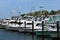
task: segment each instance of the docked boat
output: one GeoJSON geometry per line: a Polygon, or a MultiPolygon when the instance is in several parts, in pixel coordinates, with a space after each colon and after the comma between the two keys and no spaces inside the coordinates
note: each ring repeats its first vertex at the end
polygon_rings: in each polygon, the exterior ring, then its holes
{"type": "Polygon", "coordinates": [[[35,30],[36,35],[50,35],[48,31],[49,29],[47,28],[47,26],[44,25],[44,28],[42,27],[42,22],[41,23],[38,23],[36,24],[36,27],[38,27],[38,29],[37,30],[35,30]],[[38,24],[38,25],[37,25],[38,24]],[[40,27],[40,28],[39,27],[40,27]],[[39,29],[39,30],[38,30],[39,29]],[[44,30],[43,30],[44,29],[44,30]]]}
{"type": "Polygon", "coordinates": [[[5,25],[6,30],[19,30],[17,29],[19,26],[16,21],[17,20],[9,20],[6,25],[6,27],[5,25]]]}
{"type": "MultiPolygon", "coordinates": [[[[25,32],[25,29],[29,28],[27,29],[31,28],[31,25],[27,25],[27,24],[31,24],[32,16],[26,16],[22,17],[19,21],[18,19],[19,26],[18,30],[20,31],[18,32],[25,32]]],[[[26,32],[27,32],[27,31],[26,30],[26,32]]]]}
{"type": "MultiPolygon", "coordinates": [[[[49,17],[48,16],[48,21],[46,18],[45,21],[46,28],[49,30],[45,31],[44,29],[44,34],[43,33],[42,32],[42,30],[38,30],[36,31],[36,35],[41,35],[43,34],[44,35],[46,35],[50,34],[49,35],[57,33],[57,25],[56,27],[57,23],[56,23],[58,19],[59,22],[60,17],[59,19],[60,16],[54,15],[49,17]]],[[[59,28],[59,34],[60,32],[60,26],[59,28]]]]}
{"type": "Polygon", "coordinates": [[[9,23],[7,22],[11,19],[4,19],[3,21],[2,19],[1,25],[5,26],[9,23]]]}
{"type": "Polygon", "coordinates": [[[20,20],[18,21],[19,25],[18,30],[19,32],[23,32],[26,31],[22,28],[25,28],[25,23],[24,25],[25,20],[20,20]]]}

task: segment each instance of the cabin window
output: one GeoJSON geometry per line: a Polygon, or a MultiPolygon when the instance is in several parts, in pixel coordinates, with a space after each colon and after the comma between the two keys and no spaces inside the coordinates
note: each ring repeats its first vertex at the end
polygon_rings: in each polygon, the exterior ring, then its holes
{"type": "Polygon", "coordinates": [[[36,26],[40,26],[43,25],[39,23],[37,24],[36,25],[36,26]]]}
{"type": "Polygon", "coordinates": [[[32,23],[27,23],[27,25],[32,25],[32,23]]]}
{"type": "Polygon", "coordinates": [[[53,28],[55,28],[55,26],[50,26],[53,28]]]}
{"type": "Polygon", "coordinates": [[[8,22],[4,22],[4,24],[6,23],[8,22]]]}
{"type": "Polygon", "coordinates": [[[23,24],[23,22],[19,22],[18,24],[23,24]]]}

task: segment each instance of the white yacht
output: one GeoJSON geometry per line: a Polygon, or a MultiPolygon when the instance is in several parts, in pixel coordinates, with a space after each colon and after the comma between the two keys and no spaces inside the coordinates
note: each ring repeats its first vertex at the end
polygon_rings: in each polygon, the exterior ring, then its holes
{"type": "MultiPolygon", "coordinates": [[[[32,32],[32,21],[34,22],[34,29],[33,27],[35,33],[35,29],[37,31],[38,30],[42,30],[42,22],[43,20],[40,21],[30,20],[33,18],[29,16],[30,17],[26,17],[26,15],[24,18],[20,20],[21,24],[19,26],[18,30],[21,31],[25,31],[26,29],[26,32],[32,32]]],[[[46,30],[46,26],[44,26],[45,28],[46,30]]]]}
{"type": "MultiPolygon", "coordinates": [[[[46,23],[47,21],[46,26],[48,26],[51,31],[57,31],[57,27],[56,24],[57,26],[57,21],[60,21],[60,15],[50,15],[49,19],[50,17],[50,19],[46,21],[46,23]]],[[[60,26],[60,25],[59,24],[59,26],[60,26]]],[[[60,29],[59,30],[60,32],[60,29]]]]}
{"type": "MultiPolygon", "coordinates": [[[[34,32],[38,30],[42,31],[42,21],[34,21],[34,27],[33,28],[34,32]]],[[[31,28],[29,28],[25,29],[29,32],[32,32],[32,24],[30,24],[31,26],[31,28]]],[[[44,28],[45,32],[47,29],[45,25],[44,28]]]]}
{"type": "Polygon", "coordinates": [[[5,28],[8,30],[19,30],[17,29],[19,26],[16,22],[16,20],[9,20],[6,25],[5,28]]]}
{"type": "Polygon", "coordinates": [[[4,27],[6,30],[6,26],[7,26],[9,21],[11,20],[9,19],[4,19],[4,21],[3,19],[1,23],[2,27],[4,27]]]}
{"type": "Polygon", "coordinates": [[[2,25],[4,26],[8,24],[8,21],[11,19],[6,19],[2,20],[1,26],[2,25]]]}
{"type": "Polygon", "coordinates": [[[22,28],[25,28],[25,22],[24,24],[25,20],[20,20],[18,21],[19,25],[18,30],[19,32],[23,32],[26,31],[22,28]]]}
{"type": "Polygon", "coordinates": [[[3,24],[7,31],[8,30],[17,30],[17,29],[19,26],[16,21],[18,20],[18,17],[17,16],[13,16],[8,19],[4,19],[2,24],[2,26],[3,24]]]}
{"type": "MultiPolygon", "coordinates": [[[[26,21],[20,20],[22,23],[19,27],[18,29],[21,33],[21,31],[25,32],[24,31],[28,32],[32,32],[32,21],[26,21]],[[24,24],[24,22],[25,22],[25,23],[24,24]]],[[[33,28],[34,32],[38,30],[42,30],[42,21],[33,21],[34,22],[33,26],[35,26],[33,28]]],[[[45,28],[46,31],[46,26],[44,26],[45,28]]]]}
{"type": "Polygon", "coordinates": [[[29,25],[31,22],[32,18],[32,16],[26,16],[22,17],[19,21],[18,19],[19,26],[18,30],[21,32],[24,32],[25,30],[25,26],[27,30],[28,27],[29,28],[31,28],[31,25],[29,25]],[[27,25],[27,24],[28,24],[28,25],[27,25]]]}

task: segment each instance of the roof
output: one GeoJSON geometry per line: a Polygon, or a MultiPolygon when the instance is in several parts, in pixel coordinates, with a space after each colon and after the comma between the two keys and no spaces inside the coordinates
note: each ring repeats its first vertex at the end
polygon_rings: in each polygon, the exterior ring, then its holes
{"type": "Polygon", "coordinates": [[[19,18],[21,16],[13,16],[10,18],[19,18]]]}

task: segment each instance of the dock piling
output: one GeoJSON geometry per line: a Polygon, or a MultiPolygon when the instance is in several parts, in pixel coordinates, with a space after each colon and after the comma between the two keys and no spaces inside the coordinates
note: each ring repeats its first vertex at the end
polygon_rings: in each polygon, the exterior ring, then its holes
{"type": "Polygon", "coordinates": [[[57,40],[59,40],[59,21],[57,21],[57,40]]]}
{"type": "Polygon", "coordinates": [[[44,21],[42,21],[42,40],[44,40],[44,21]]]}
{"type": "Polygon", "coordinates": [[[26,20],[24,23],[25,29],[24,28],[25,32],[24,30],[25,35],[25,39],[23,40],[26,40],[26,20]]]}
{"type": "Polygon", "coordinates": [[[32,21],[32,40],[34,40],[34,21],[32,21]]]}
{"type": "Polygon", "coordinates": [[[24,22],[25,26],[24,24],[25,28],[25,35],[26,33],[26,21],[24,22]]]}

